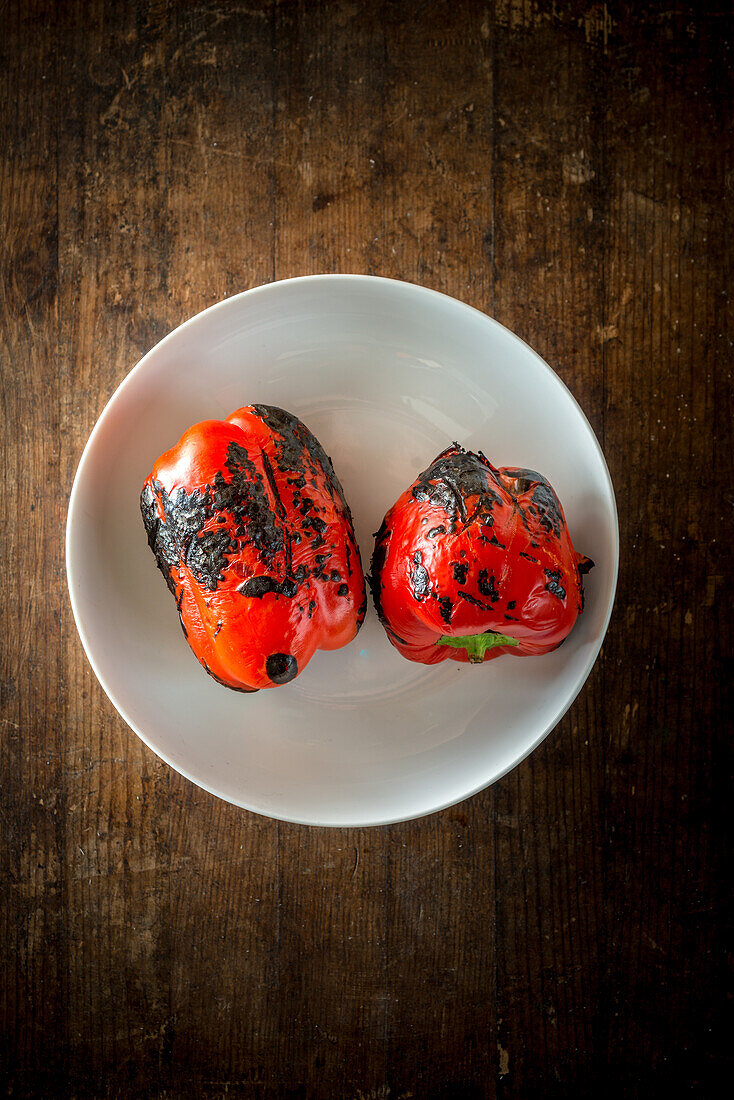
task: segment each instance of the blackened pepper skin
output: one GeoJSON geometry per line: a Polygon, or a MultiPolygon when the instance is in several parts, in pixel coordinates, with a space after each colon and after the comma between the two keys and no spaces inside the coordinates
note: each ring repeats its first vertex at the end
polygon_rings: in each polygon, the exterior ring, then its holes
{"type": "Polygon", "coordinates": [[[159,458],[141,490],[141,511],[150,546],[176,603],[184,633],[198,660],[217,682],[245,693],[290,683],[303,670],[317,649],[338,649],[353,640],[363,621],[366,608],[364,579],[350,511],[332,464],[318,440],[298,418],[279,408],[259,404],[240,409],[221,421],[206,421],[189,428],[177,445],[159,458]]]}
{"type": "Polygon", "coordinates": [[[510,467],[496,470],[481,453],[468,452],[455,443],[436,458],[388,511],[376,536],[370,580],[375,607],[392,644],[410,660],[430,664],[449,659],[479,663],[506,653],[521,657],[555,650],[569,633],[583,607],[582,576],[594,563],[574,551],[560,502],[546,478],[534,471],[510,467]]]}

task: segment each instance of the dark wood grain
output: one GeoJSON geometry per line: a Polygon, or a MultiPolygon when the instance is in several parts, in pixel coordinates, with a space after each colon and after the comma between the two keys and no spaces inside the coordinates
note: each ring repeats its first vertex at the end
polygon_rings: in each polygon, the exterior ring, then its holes
{"type": "Polygon", "coordinates": [[[65,855],[63,783],[66,766],[61,702],[58,686],[62,673],[63,556],[60,539],[65,505],[59,453],[59,388],[55,367],[59,340],[56,142],[53,34],[30,40],[28,29],[41,15],[30,7],[25,13],[9,12],[3,44],[4,138],[9,154],[3,165],[0,192],[4,220],[2,272],[2,477],[3,558],[11,574],[0,595],[2,634],[0,685],[2,696],[0,775],[2,798],[0,805],[0,859],[2,950],[0,1064],[12,1067],[52,1067],[61,1061],[65,1035],[64,1007],[60,997],[64,965],[63,934],[65,855]]]}
{"type": "Polygon", "coordinates": [[[732,154],[731,15],[722,7],[525,3],[305,3],[34,3],[5,4],[0,41],[2,540],[7,579],[0,596],[0,1087],[14,1097],[180,1097],[329,1100],[478,1097],[715,1095],[719,1072],[730,1064],[725,1031],[729,952],[732,624],[728,544],[732,522],[732,154]],[[599,662],[571,711],[533,756],[488,791],[428,819],[377,829],[316,830],[269,821],[225,805],[168,770],[127,729],[98,686],[79,644],[64,588],[63,533],[68,494],[83,444],[109,395],[144,351],[188,316],[227,295],[276,278],[322,271],[355,271],[411,279],[464,299],[513,328],[544,356],[576,395],[603,445],[618,495],[623,558],[615,616],[599,662]]]}
{"type": "Polygon", "coordinates": [[[618,701],[622,719],[609,731],[605,785],[606,878],[613,919],[608,925],[605,980],[609,1018],[609,1045],[622,1087],[633,1087],[642,1057],[658,1081],[709,1093],[726,1054],[720,1040],[726,979],[722,954],[728,886],[726,785],[731,774],[731,726],[723,708],[723,690],[731,676],[730,600],[724,595],[732,574],[725,549],[732,530],[731,271],[731,89],[727,32],[721,19],[677,11],[650,21],[630,16],[623,65],[610,73],[608,122],[609,224],[606,242],[606,434],[620,447],[611,465],[620,499],[627,500],[618,624],[606,653],[606,691],[618,701]]]}

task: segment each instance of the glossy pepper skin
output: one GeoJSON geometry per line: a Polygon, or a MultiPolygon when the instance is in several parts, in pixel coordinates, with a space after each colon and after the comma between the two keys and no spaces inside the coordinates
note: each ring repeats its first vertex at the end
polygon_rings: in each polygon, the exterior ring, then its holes
{"type": "Polygon", "coordinates": [[[150,546],[176,602],[184,634],[201,664],[222,685],[245,692],[287,684],[303,670],[317,649],[337,649],[349,643],[358,632],[367,610],[364,579],[350,511],[331,461],[315,437],[299,419],[280,408],[259,404],[238,409],[224,420],[208,420],[191,427],[174,447],[158,458],[141,491],[141,511],[150,546]]]}
{"type": "Polygon", "coordinates": [[[547,480],[536,472],[512,467],[495,469],[482,453],[468,452],[455,443],[439,455],[389,510],[376,536],[370,581],[376,609],[392,644],[409,660],[432,665],[447,659],[480,663],[504,654],[526,656],[546,653],[558,647],[570,632],[583,607],[582,576],[594,563],[574,551],[560,502],[547,480]]]}

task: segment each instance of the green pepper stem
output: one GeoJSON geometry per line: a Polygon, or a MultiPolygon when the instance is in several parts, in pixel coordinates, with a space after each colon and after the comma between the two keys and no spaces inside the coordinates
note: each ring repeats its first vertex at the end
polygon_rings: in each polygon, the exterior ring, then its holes
{"type": "Polygon", "coordinates": [[[489,631],[479,634],[456,637],[443,636],[438,640],[437,644],[459,649],[466,649],[470,663],[482,663],[487,650],[499,646],[519,646],[518,640],[493,631],[489,631]]]}

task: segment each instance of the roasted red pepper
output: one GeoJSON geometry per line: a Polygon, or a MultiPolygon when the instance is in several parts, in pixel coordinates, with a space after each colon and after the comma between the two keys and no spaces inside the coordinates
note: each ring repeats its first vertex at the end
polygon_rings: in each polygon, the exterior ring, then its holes
{"type": "Polygon", "coordinates": [[[350,511],[329,457],[307,427],[293,415],[273,406],[254,405],[239,409],[224,420],[209,420],[192,426],[172,449],[158,459],[141,492],[141,508],[149,543],[176,603],[184,633],[201,664],[220,683],[243,692],[286,684],[302,671],[317,649],[338,649],[354,639],[367,611],[364,579],[350,511]]]}
{"type": "Polygon", "coordinates": [[[521,656],[548,653],[566,639],[583,607],[582,576],[594,563],[574,551],[560,502],[547,480],[536,472],[517,468],[495,469],[480,451],[477,455],[454,444],[440,454],[391,507],[377,533],[370,580],[376,610],[393,645],[408,659],[428,665],[449,659],[479,663],[506,653],[521,656]]]}

